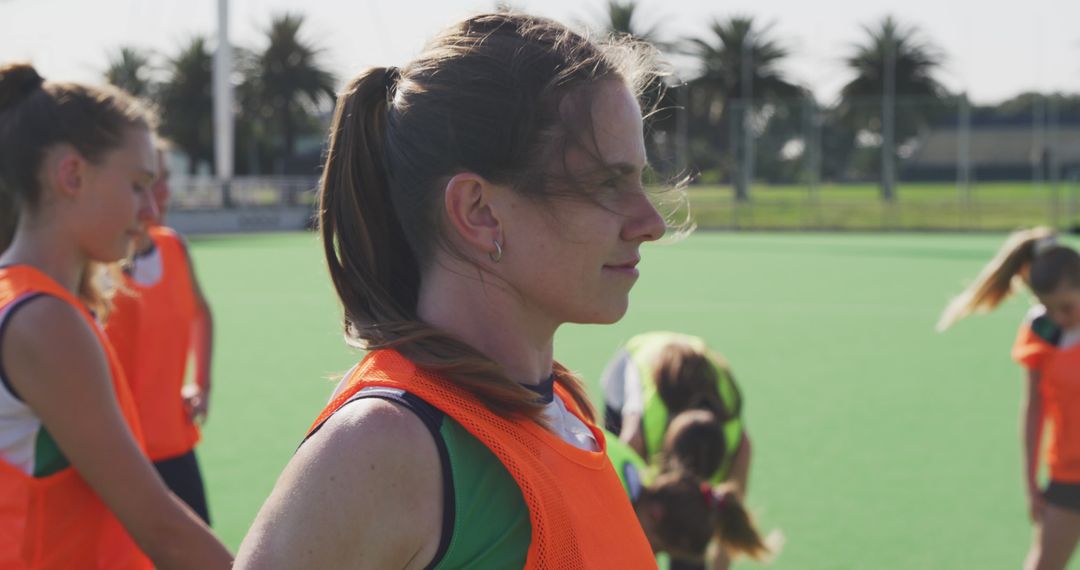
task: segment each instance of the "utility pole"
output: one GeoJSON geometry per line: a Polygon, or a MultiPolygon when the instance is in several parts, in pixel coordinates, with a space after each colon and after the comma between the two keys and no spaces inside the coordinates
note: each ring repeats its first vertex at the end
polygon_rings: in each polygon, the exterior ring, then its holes
{"type": "Polygon", "coordinates": [[[233,207],[230,188],[233,173],[233,138],[233,92],[231,79],[232,69],[232,54],[228,30],[229,0],[218,0],[218,23],[217,46],[214,54],[212,79],[215,174],[222,191],[222,206],[228,208],[233,207]]]}
{"type": "Polygon", "coordinates": [[[896,76],[895,32],[891,31],[885,38],[884,68],[882,108],[882,152],[881,162],[882,186],[882,198],[889,203],[895,200],[895,134],[896,76]]]}
{"type": "Polygon", "coordinates": [[[957,184],[965,203],[969,202],[971,197],[971,131],[972,123],[970,103],[966,92],[960,95],[958,101],[959,106],[958,113],[957,136],[957,184]]]}
{"type": "Polygon", "coordinates": [[[744,35],[741,53],[741,70],[742,136],[742,164],[740,170],[740,188],[737,194],[740,200],[748,200],[753,177],[754,156],[753,147],[753,87],[752,82],[754,77],[753,68],[753,60],[754,36],[752,28],[744,35]]]}
{"type": "Polygon", "coordinates": [[[688,176],[689,162],[688,126],[689,100],[689,87],[686,81],[681,81],[675,88],[677,96],[676,121],[676,129],[677,133],[676,137],[676,164],[679,177],[688,176]]]}

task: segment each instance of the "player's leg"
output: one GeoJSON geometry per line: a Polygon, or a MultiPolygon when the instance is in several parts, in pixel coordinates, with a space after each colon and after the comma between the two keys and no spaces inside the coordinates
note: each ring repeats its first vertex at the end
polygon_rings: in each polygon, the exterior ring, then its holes
{"type": "Polygon", "coordinates": [[[1052,483],[1048,487],[1045,495],[1046,503],[1040,519],[1035,528],[1033,543],[1024,565],[1025,570],[1060,570],[1065,568],[1080,539],[1080,485],[1052,483]]]}

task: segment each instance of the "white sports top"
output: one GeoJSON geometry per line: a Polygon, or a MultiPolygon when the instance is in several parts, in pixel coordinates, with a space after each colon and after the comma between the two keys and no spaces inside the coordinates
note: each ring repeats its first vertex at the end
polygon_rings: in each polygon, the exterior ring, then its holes
{"type": "MultiPolygon", "coordinates": [[[[0,459],[30,475],[34,475],[37,462],[38,440],[40,436],[48,437],[41,422],[30,408],[12,392],[11,384],[0,360],[0,418],[0,459]]],[[[2,336],[8,317],[25,302],[40,294],[29,293],[16,299],[0,312],[0,334],[2,336]]]]}

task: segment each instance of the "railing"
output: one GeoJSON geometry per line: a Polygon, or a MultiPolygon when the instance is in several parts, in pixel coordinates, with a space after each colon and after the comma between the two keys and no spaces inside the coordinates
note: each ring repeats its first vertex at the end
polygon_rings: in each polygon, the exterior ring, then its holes
{"type": "Polygon", "coordinates": [[[231,208],[243,209],[277,207],[312,207],[315,202],[315,191],[319,178],[302,176],[290,177],[238,177],[231,180],[227,186],[212,178],[174,176],[170,183],[172,190],[170,209],[189,210],[231,208]]]}
{"type": "MultiPolygon", "coordinates": [[[[898,182],[893,201],[883,201],[878,184],[793,184],[783,185],[753,184],[747,200],[738,200],[733,186],[718,184],[690,186],[687,193],[692,220],[702,229],[760,230],[851,230],[872,231],[913,230],[948,231],[1005,231],[1033,225],[1047,225],[1070,231],[1080,230],[1080,169],[1066,171],[1057,180],[971,183],[898,182]]],[[[170,208],[175,211],[235,210],[249,212],[279,208],[314,208],[317,177],[241,177],[233,179],[226,190],[218,181],[207,178],[177,178],[172,181],[173,194],[170,208]]]]}
{"type": "Polygon", "coordinates": [[[702,229],[850,230],[873,231],[911,230],[942,231],[1003,231],[1038,225],[1052,226],[1067,231],[1080,230],[1080,180],[1075,175],[1055,186],[1022,183],[992,183],[963,187],[925,183],[899,184],[893,201],[882,200],[877,185],[823,185],[810,190],[800,186],[755,186],[748,200],[738,201],[731,186],[692,186],[688,192],[691,217],[702,229]]]}

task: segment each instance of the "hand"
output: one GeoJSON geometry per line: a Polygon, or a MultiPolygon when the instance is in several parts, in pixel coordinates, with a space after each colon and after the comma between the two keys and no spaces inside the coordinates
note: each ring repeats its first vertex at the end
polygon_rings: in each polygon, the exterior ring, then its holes
{"type": "Polygon", "coordinates": [[[209,393],[203,391],[201,387],[196,384],[187,384],[181,389],[181,394],[185,408],[191,421],[200,425],[205,424],[208,415],[209,399],[209,393]]]}
{"type": "Polygon", "coordinates": [[[1032,522],[1036,523],[1040,522],[1043,513],[1045,508],[1045,500],[1041,492],[1038,488],[1028,489],[1028,498],[1029,516],[1032,522]]]}

